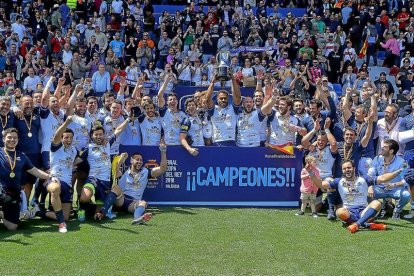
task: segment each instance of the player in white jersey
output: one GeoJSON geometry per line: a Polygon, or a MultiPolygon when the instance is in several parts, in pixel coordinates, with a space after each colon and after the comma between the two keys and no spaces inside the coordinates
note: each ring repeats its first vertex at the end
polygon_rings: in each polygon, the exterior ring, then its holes
{"type": "MultiPolygon", "coordinates": [[[[361,226],[373,230],[386,230],[387,228],[385,224],[369,223],[378,214],[381,209],[381,202],[377,200],[373,200],[368,205],[367,197],[373,197],[373,193],[368,193],[368,184],[363,178],[355,176],[355,166],[351,160],[346,160],[342,162],[342,166],[343,178],[329,179],[323,181],[313,175],[311,175],[312,182],[323,190],[336,189],[338,190],[343,202],[343,207],[338,209],[336,212],[338,218],[348,225],[348,229],[350,233],[354,233],[358,231],[361,226]]],[[[403,170],[402,169],[391,173],[387,173],[377,177],[376,179],[376,183],[385,183],[391,180],[400,174],[403,170]]]]}
{"type": "Polygon", "coordinates": [[[254,109],[254,105],[252,97],[245,97],[243,100],[243,109],[239,111],[237,118],[237,146],[242,147],[259,147],[261,140],[261,132],[263,128],[262,124],[266,117],[261,111],[260,109],[254,109]]]}
{"type": "MultiPolygon", "coordinates": [[[[314,121],[313,128],[309,133],[304,136],[301,143],[304,148],[309,150],[309,154],[317,159],[317,167],[320,173],[321,178],[324,180],[329,177],[334,177],[334,166],[337,159],[340,158],[335,137],[333,135],[329,129],[331,120],[328,116],[325,121],[324,130],[320,131],[320,120],[314,121]],[[317,135],[316,145],[311,143],[315,134],[317,135]]],[[[336,191],[328,191],[327,196],[329,207],[327,216],[328,220],[336,220],[335,211],[335,207],[337,208],[341,207],[342,203],[340,196],[336,191]]],[[[317,194],[317,199],[315,203],[318,207],[321,207],[322,199],[322,193],[320,189],[317,194]]]]}
{"type": "Polygon", "coordinates": [[[205,146],[203,135],[203,122],[197,113],[197,108],[195,103],[194,98],[190,98],[185,101],[186,116],[181,123],[180,136],[180,140],[182,145],[191,155],[196,156],[198,153],[198,149],[195,147],[205,146]]]}
{"type": "Polygon", "coordinates": [[[178,108],[178,104],[177,95],[173,93],[167,96],[167,106],[164,97],[164,92],[168,83],[172,77],[168,76],[160,88],[158,95],[158,102],[159,112],[162,119],[162,125],[164,133],[164,140],[167,145],[171,146],[176,145],[180,145],[180,129],[181,123],[185,116],[184,112],[180,111],[178,108]]]}
{"type": "MultiPolygon", "coordinates": [[[[378,120],[377,127],[374,133],[374,139],[378,139],[377,152],[380,152],[384,141],[390,139],[394,140],[399,141],[399,130],[402,118],[398,117],[398,113],[399,107],[395,104],[389,104],[384,111],[384,118],[378,120]]],[[[404,144],[400,144],[400,148],[398,154],[399,155],[404,155],[404,144]]]]}
{"type": "Polygon", "coordinates": [[[152,218],[152,213],[144,213],[147,206],[147,202],[141,199],[149,179],[158,177],[165,173],[167,169],[167,155],[166,157],[167,146],[162,142],[159,147],[161,154],[160,166],[149,169],[143,166],[144,163],[142,155],[138,153],[132,153],[130,161],[130,167],[123,174],[121,168],[128,156],[127,153],[122,153],[121,156],[116,165],[116,178],[120,178],[117,183],[119,185],[114,185],[111,192],[108,194],[105,206],[104,208],[109,208],[113,204],[117,207],[126,212],[133,213],[134,217],[132,225],[144,223],[152,218]]]}
{"type": "Polygon", "coordinates": [[[233,75],[230,73],[233,102],[232,106],[228,105],[229,93],[225,90],[219,90],[217,93],[217,105],[214,104],[213,99],[214,85],[217,81],[217,75],[214,75],[210,85],[207,90],[207,95],[206,93],[208,112],[210,116],[213,129],[213,145],[220,146],[235,146],[236,136],[237,114],[238,111],[241,106],[241,94],[240,87],[233,75]]]}
{"type": "MultiPolygon", "coordinates": [[[[87,160],[90,167],[88,179],[85,181],[80,198],[81,214],[86,209],[91,201],[92,196],[95,196],[95,202],[100,203],[105,200],[107,194],[111,189],[110,179],[111,175],[111,165],[110,148],[111,146],[126,127],[130,120],[128,117],[121,125],[120,124],[110,137],[106,137],[104,128],[98,125],[93,127],[91,137],[92,142],[82,151],[81,156],[82,160],[87,160]]],[[[95,220],[100,220],[105,216],[105,212],[98,211],[95,215],[95,220]]]]}
{"type": "Polygon", "coordinates": [[[87,97],[87,109],[85,115],[85,117],[92,126],[97,122],[100,117],[100,115],[98,109],[98,99],[94,96],[91,96],[87,97]]]}
{"type": "Polygon", "coordinates": [[[71,129],[67,128],[72,122],[73,117],[69,115],[64,124],[60,126],[55,134],[51,145],[50,158],[50,179],[46,185],[47,190],[51,196],[50,200],[53,207],[54,212],[47,212],[45,216],[57,220],[59,224],[59,232],[66,233],[67,229],[65,221],[69,219],[72,202],[72,173],[74,165],[83,161],[78,157],[78,151],[74,145],[72,145],[74,133],[71,129]]]}
{"type": "MultiPolygon", "coordinates": [[[[263,107],[265,99],[265,95],[262,89],[261,90],[261,85],[257,85],[260,87],[256,87],[256,90],[253,95],[254,105],[257,110],[261,109],[263,107]]],[[[267,133],[268,127],[267,120],[263,120],[261,123],[260,136],[260,146],[264,147],[267,139],[267,133]]],[[[256,82],[259,84],[260,81],[256,82]]]]}
{"type": "Polygon", "coordinates": [[[270,137],[268,142],[270,146],[282,147],[287,146],[292,146],[296,144],[296,134],[303,136],[307,134],[306,129],[302,125],[299,119],[293,116],[291,112],[293,106],[293,102],[291,98],[287,96],[284,96],[279,99],[276,97],[277,91],[273,91],[274,94],[271,99],[265,104],[264,109],[262,109],[263,114],[267,114],[269,116],[270,128],[270,137]],[[271,108],[277,103],[278,100],[278,111],[271,108]]]}
{"type": "Polygon", "coordinates": [[[82,97],[78,97],[76,100],[74,114],[72,117],[70,125],[67,127],[74,132],[73,146],[75,146],[78,151],[87,146],[89,142],[90,136],[89,136],[91,128],[92,128],[92,124],[89,120],[85,118],[86,108],[86,99],[82,97]]]}
{"type": "MultiPolygon", "coordinates": [[[[110,115],[106,116],[102,121],[102,125],[105,131],[107,138],[109,138],[114,132],[125,120],[121,113],[122,111],[122,102],[119,100],[114,100],[110,108],[110,115]]],[[[117,155],[119,152],[119,138],[117,138],[113,144],[111,146],[111,156],[117,155]]]]}
{"type": "Polygon", "coordinates": [[[141,109],[141,114],[137,115],[140,126],[142,137],[142,145],[158,145],[161,140],[162,126],[161,117],[157,116],[155,110],[155,106],[153,102],[147,102],[143,107],[146,113],[143,113],[141,109]]]}

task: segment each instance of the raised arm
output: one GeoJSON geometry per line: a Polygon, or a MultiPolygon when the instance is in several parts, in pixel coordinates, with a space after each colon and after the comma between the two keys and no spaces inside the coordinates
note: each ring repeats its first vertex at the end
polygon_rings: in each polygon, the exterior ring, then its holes
{"type": "Polygon", "coordinates": [[[172,75],[170,74],[168,74],[165,78],[158,92],[158,105],[160,109],[164,107],[165,105],[164,93],[166,89],[168,84],[172,79],[172,75]]]}
{"type": "Polygon", "coordinates": [[[371,109],[370,112],[368,116],[368,124],[366,132],[364,136],[361,141],[361,145],[365,148],[367,146],[372,134],[373,125],[374,113],[371,109]]]}
{"type": "Polygon", "coordinates": [[[157,177],[163,174],[167,171],[167,156],[166,154],[167,148],[166,144],[162,141],[161,141],[159,149],[161,153],[161,157],[160,166],[156,167],[151,170],[151,176],[153,177],[157,177]]]}
{"type": "MultiPolygon", "coordinates": [[[[41,105],[42,107],[47,108],[49,104],[50,90],[49,92],[50,87],[52,84],[55,78],[52,76],[51,76],[48,81],[46,85],[43,90],[42,94],[41,105]]],[[[59,83],[58,86],[59,88],[59,83]]]]}
{"type": "Polygon", "coordinates": [[[209,109],[212,109],[214,107],[214,103],[212,98],[214,91],[214,85],[216,81],[216,75],[215,73],[210,84],[208,88],[207,89],[206,97],[207,99],[207,105],[209,109]]]}
{"type": "Polygon", "coordinates": [[[352,111],[349,107],[350,100],[352,90],[353,91],[349,86],[346,90],[346,93],[344,99],[342,103],[342,107],[344,119],[347,122],[352,115],[352,111]]]}
{"type": "Polygon", "coordinates": [[[120,137],[119,136],[125,129],[129,122],[131,122],[130,118],[128,118],[115,129],[114,134],[116,137],[120,137]]]}
{"type": "Polygon", "coordinates": [[[230,72],[229,71],[229,75],[232,83],[231,88],[233,99],[233,104],[237,105],[237,106],[241,104],[241,93],[240,86],[236,79],[234,77],[232,73],[230,72]]]}
{"type": "Polygon", "coordinates": [[[120,178],[122,175],[122,170],[121,168],[122,166],[125,162],[128,157],[128,154],[125,152],[120,155],[120,158],[116,164],[116,174],[115,178],[120,178]]]}
{"type": "Polygon", "coordinates": [[[62,138],[62,136],[67,127],[72,121],[72,116],[68,116],[63,124],[59,127],[54,135],[52,142],[54,145],[58,145],[62,138]]]}

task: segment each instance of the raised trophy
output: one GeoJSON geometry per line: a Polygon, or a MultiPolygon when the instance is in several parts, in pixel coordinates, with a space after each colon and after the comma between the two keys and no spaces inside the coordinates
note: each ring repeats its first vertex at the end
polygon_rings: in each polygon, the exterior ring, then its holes
{"type": "Polygon", "coordinates": [[[224,51],[218,53],[216,58],[218,63],[217,72],[217,79],[220,81],[226,81],[230,80],[229,71],[230,73],[231,67],[230,69],[231,60],[231,56],[229,51],[224,51]]]}

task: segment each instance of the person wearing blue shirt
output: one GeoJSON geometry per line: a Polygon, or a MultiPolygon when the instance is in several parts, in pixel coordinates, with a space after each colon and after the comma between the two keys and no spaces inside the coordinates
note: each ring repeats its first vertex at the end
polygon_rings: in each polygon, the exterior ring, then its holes
{"type": "Polygon", "coordinates": [[[381,148],[381,155],[375,157],[371,166],[368,171],[368,178],[375,184],[370,187],[372,191],[375,199],[382,199],[391,198],[396,200],[396,205],[393,214],[393,219],[400,219],[400,214],[403,207],[410,201],[410,194],[407,189],[407,184],[403,178],[403,175],[398,175],[387,183],[381,184],[375,183],[375,177],[393,171],[406,168],[406,161],[400,156],[396,155],[399,150],[399,145],[397,141],[390,139],[383,141],[383,145],[381,148]]]}
{"type": "Polygon", "coordinates": [[[125,43],[124,42],[120,40],[120,33],[118,32],[116,33],[115,34],[115,39],[110,42],[109,45],[112,49],[116,57],[121,59],[123,58],[124,54],[125,43]]]}
{"type": "Polygon", "coordinates": [[[4,226],[9,230],[16,230],[20,222],[21,189],[22,189],[21,185],[23,173],[25,171],[40,179],[48,179],[49,175],[35,167],[33,165],[25,154],[15,149],[18,143],[18,131],[14,128],[9,128],[4,131],[3,137],[4,147],[0,148],[0,205],[3,209],[0,213],[0,217],[3,221],[4,226]]]}
{"type": "MultiPolygon", "coordinates": [[[[353,160],[344,160],[341,167],[343,175],[342,178],[328,179],[324,181],[312,174],[310,176],[313,184],[322,189],[328,190],[333,189],[338,190],[342,200],[344,202],[343,206],[336,211],[336,214],[343,223],[348,226],[347,228],[350,233],[356,233],[360,227],[367,228],[373,230],[386,230],[387,226],[384,224],[372,223],[372,221],[378,214],[381,209],[381,202],[378,200],[373,200],[368,204],[368,197],[372,198],[373,194],[364,178],[355,176],[355,166],[353,160]]],[[[375,183],[386,183],[394,178],[403,172],[402,168],[396,171],[388,173],[375,177],[375,183]]]]}
{"type": "Polygon", "coordinates": [[[105,64],[100,64],[99,66],[99,70],[93,74],[92,79],[92,88],[97,95],[98,96],[102,96],[105,92],[109,92],[111,91],[110,80],[110,76],[109,72],[105,71],[105,64]]]}

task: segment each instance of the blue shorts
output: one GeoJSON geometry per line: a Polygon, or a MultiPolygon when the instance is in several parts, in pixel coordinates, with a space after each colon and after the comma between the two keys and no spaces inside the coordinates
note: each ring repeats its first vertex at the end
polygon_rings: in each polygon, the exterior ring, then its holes
{"type": "Polygon", "coordinates": [[[14,224],[19,224],[20,222],[20,212],[21,206],[20,202],[12,202],[5,204],[1,205],[3,214],[4,214],[4,219],[14,224]]]}
{"type": "MultiPolygon", "coordinates": [[[[67,184],[66,182],[62,181],[60,181],[60,191],[61,189],[60,195],[61,203],[72,203],[72,187],[67,184]]],[[[51,182],[51,180],[49,180],[46,184],[46,189],[48,186],[51,182]]]]}
{"type": "Polygon", "coordinates": [[[88,186],[93,189],[93,193],[95,197],[95,201],[101,200],[105,200],[107,194],[111,189],[111,185],[110,181],[106,181],[98,179],[94,177],[88,177],[85,182],[84,187],[88,187],[88,186]]]}
{"type": "MultiPolygon", "coordinates": [[[[37,168],[41,168],[42,166],[42,157],[40,153],[38,154],[27,154],[27,156],[35,167],[37,168]]],[[[27,183],[34,184],[36,181],[38,179],[34,176],[30,174],[25,171],[22,171],[22,180],[21,184],[24,185],[27,183]]]]}
{"type": "Polygon", "coordinates": [[[131,204],[135,202],[134,198],[131,197],[127,195],[124,195],[124,200],[123,205],[119,208],[123,211],[128,212],[128,209],[131,204]]]}
{"type": "Polygon", "coordinates": [[[349,223],[350,222],[357,222],[360,218],[362,213],[365,209],[367,207],[363,206],[353,206],[349,207],[346,207],[346,208],[350,213],[349,223]]]}
{"type": "Polygon", "coordinates": [[[43,151],[41,154],[42,161],[43,167],[43,168],[47,169],[50,169],[50,158],[49,151],[43,151]]]}

